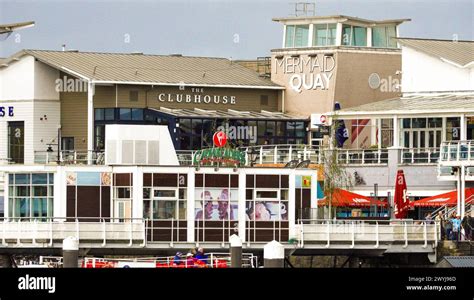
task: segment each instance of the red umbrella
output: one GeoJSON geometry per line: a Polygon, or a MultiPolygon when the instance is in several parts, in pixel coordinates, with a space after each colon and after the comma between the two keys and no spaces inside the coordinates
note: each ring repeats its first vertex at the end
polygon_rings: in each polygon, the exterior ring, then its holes
{"type": "MultiPolygon", "coordinates": [[[[410,205],[415,206],[423,206],[428,207],[445,206],[443,205],[452,206],[457,206],[457,190],[453,191],[434,196],[415,201],[410,205]]],[[[466,203],[471,202],[474,198],[474,188],[465,188],[465,195],[466,203]]]]}
{"type": "MultiPolygon", "coordinates": [[[[345,190],[340,189],[336,189],[333,194],[332,206],[339,207],[368,207],[372,205],[382,206],[386,206],[387,203],[379,200],[375,200],[365,196],[361,195],[345,190]]],[[[326,202],[326,198],[318,200],[318,206],[323,206],[328,205],[328,200],[326,202]]]]}
{"type": "Polygon", "coordinates": [[[407,217],[408,211],[410,204],[407,194],[407,188],[403,170],[398,170],[396,180],[394,198],[394,214],[396,218],[403,219],[407,217]]]}

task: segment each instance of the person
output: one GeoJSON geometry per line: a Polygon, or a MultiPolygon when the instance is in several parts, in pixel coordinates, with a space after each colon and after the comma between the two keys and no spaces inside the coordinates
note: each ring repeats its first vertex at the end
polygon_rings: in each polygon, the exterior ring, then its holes
{"type": "Polygon", "coordinates": [[[187,268],[191,268],[194,267],[194,263],[195,259],[193,256],[193,254],[188,252],[186,255],[186,266],[187,268]]]}
{"type": "Polygon", "coordinates": [[[218,198],[218,206],[219,220],[234,220],[236,219],[234,215],[233,214],[233,209],[231,205],[230,204],[230,199],[229,190],[224,188],[221,192],[220,196],[218,198]]]}
{"type": "Polygon", "coordinates": [[[203,213],[205,219],[208,220],[212,219],[213,210],[214,210],[213,206],[212,197],[210,191],[205,191],[201,193],[201,199],[205,202],[204,207],[204,208],[198,211],[197,212],[195,218],[197,220],[202,220],[203,218],[203,213]]]}
{"type": "Polygon", "coordinates": [[[472,227],[471,229],[472,218],[469,213],[466,212],[461,222],[462,229],[464,230],[464,235],[466,239],[467,240],[471,240],[472,236],[472,227]]]}
{"type": "Polygon", "coordinates": [[[425,214],[425,220],[427,224],[431,224],[432,222],[432,217],[431,212],[430,214],[429,212],[425,214]]]}
{"type": "Polygon", "coordinates": [[[250,220],[261,221],[270,221],[271,219],[271,213],[269,209],[266,206],[264,202],[257,202],[254,207],[249,208],[248,212],[247,213],[250,220]]]}
{"type": "Polygon", "coordinates": [[[208,263],[208,255],[206,255],[203,248],[201,247],[200,246],[197,250],[196,255],[195,253],[195,258],[200,261],[206,264],[208,263]]]}
{"type": "Polygon", "coordinates": [[[461,223],[460,216],[456,216],[456,214],[454,214],[454,218],[452,219],[453,227],[453,240],[454,240],[458,241],[459,239],[461,223]]]}
{"type": "Polygon", "coordinates": [[[452,236],[453,222],[452,224],[453,215],[450,215],[452,216],[445,221],[446,237],[448,240],[452,240],[453,239],[452,236]]]}
{"type": "Polygon", "coordinates": [[[441,235],[441,239],[445,240],[444,239],[446,238],[445,225],[445,221],[444,216],[442,212],[443,211],[439,211],[436,217],[435,216],[435,221],[438,222],[439,222],[440,226],[441,235]]]}
{"type": "Polygon", "coordinates": [[[173,260],[173,265],[181,265],[183,263],[182,258],[182,253],[178,251],[174,257],[173,260]]]}

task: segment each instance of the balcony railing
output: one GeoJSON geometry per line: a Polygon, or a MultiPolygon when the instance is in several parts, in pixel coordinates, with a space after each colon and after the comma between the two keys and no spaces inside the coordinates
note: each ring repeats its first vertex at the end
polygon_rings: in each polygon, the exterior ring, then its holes
{"type": "Polygon", "coordinates": [[[92,164],[99,165],[105,165],[105,153],[102,151],[74,151],[66,150],[59,152],[59,158],[58,156],[58,152],[38,151],[34,151],[34,164],[50,164],[54,163],[67,164],[88,164],[88,154],[91,152],[92,164]]]}
{"type": "Polygon", "coordinates": [[[439,160],[440,156],[440,148],[403,148],[399,150],[399,164],[437,164],[439,160]]]}
{"type": "Polygon", "coordinates": [[[474,140],[468,140],[464,141],[455,141],[443,142],[441,146],[441,151],[440,162],[443,163],[450,162],[457,163],[468,162],[474,160],[474,140]]]}

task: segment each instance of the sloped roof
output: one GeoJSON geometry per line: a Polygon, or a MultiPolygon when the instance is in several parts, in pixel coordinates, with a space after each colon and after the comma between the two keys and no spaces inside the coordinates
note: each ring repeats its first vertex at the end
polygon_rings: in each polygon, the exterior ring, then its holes
{"type": "Polygon", "coordinates": [[[219,110],[191,109],[173,109],[162,107],[159,109],[148,108],[151,110],[177,117],[207,118],[214,118],[237,119],[251,119],[274,120],[306,120],[309,118],[306,116],[302,116],[278,112],[260,111],[262,112],[248,111],[242,111],[229,109],[227,110],[219,110]]]}
{"type": "Polygon", "coordinates": [[[442,258],[447,261],[452,267],[457,268],[474,268],[474,256],[446,256],[442,258]]]}
{"type": "Polygon", "coordinates": [[[290,17],[274,18],[271,20],[278,22],[284,22],[302,20],[312,21],[319,20],[335,19],[344,23],[348,21],[355,21],[368,24],[368,25],[389,24],[400,24],[407,21],[411,21],[411,19],[398,19],[376,20],[372,20],[344,15],[330,15],[328,16],[297,16],[299,17],[294,16],[290,17]]]}
{"type": "Polygon", "coordinates": [[[360,115],[383,115],[428,113],[457,112],[474,112],[474,90],[473,92],[459,93],[437,93],[415,94],[407,94],[401,97],[393,98],[340,110],[336,113],[341,116],[360,115]]]}
{"type": "Polygon", "coordinates": [[[406,38],[397,38],[398,42],[405,46],[412,48],[443,60],[464,68],[471,64],[474,64],[474,41],[460,41],[444,40],[428,39],[406,38]]]}
{"type": "Polygon", "coordinates": [[[234,87],[282,89],[284,88],[273,83],[268,79],[262,78],[255,72],[225,58],[201,57],[193,57],[177,55],[150,55],[127,53],[107,53],[39,50],[24,50],[6,59],[3,63],[8,63],[25,55],[31,55],[42,62],[69,74],[100,83],[146,84],[177,85],[183,84],[201,86],[234,87]]]}

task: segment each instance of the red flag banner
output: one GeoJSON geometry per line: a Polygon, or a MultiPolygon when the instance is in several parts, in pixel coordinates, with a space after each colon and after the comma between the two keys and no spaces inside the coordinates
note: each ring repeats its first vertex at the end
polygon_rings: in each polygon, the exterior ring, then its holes
{"type": "Polygon", "coordinates": [[[407,195],[407,187],[404,175],[403,170],[398,170],[396,178],[394,198],[394,212],[395,218],[403,219],[407,217],[408,212],[410,205],[409,199],[407,195]]]}

